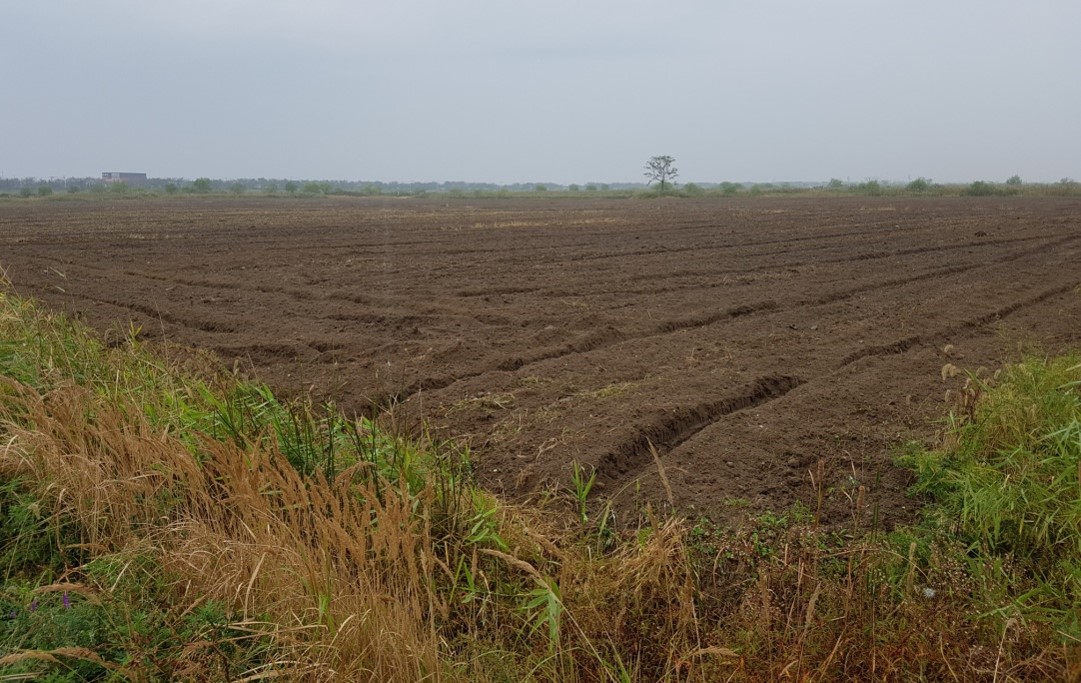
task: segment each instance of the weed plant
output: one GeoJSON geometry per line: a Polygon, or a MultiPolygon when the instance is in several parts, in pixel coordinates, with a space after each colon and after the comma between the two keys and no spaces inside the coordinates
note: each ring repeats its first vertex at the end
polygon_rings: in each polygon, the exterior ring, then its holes
{"type": "Polygon", "coordinates": [[[1026,619],[1036,619],[1053,624],[1067,641],[1081,642],[1081,356],[1073,355],[1054,359],[1032,358],[1004,369],[993,382],[970,376],[966,390],[965,410],[952,416],[948,437],[942,449],[917,453],[907,459],[919,476],[918,491],[930,495],[936,503],[925,512],[940,528],[948,529],[966,544],[966,553],[990,563],[985,573],[981,568],[981,590],[995,596],[1013,592],[1014,601],[992,607],[1026,619]]]}

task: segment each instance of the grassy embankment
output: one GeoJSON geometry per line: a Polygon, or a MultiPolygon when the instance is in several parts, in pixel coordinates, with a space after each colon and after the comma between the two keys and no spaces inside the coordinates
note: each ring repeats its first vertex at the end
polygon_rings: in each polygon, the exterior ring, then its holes
{"type": "Polygon", "coordinates": [[[404,440],[368,422],[343,419],[325,407],[281,404],[267,389],[240,381],[198,354],[143,348],[134,340],[108,348],[78,325],[5,291],[0,302],[0,680],[283,680],[464,681],[1065,680],[1081,676],[1081,358],[1029,359],[992,381],[972,380],[935,450],[913,449],[905,456],[930,502],[922,525],[887,533],[859,528],[862,495],[853,498],[853,528],[845,532],[818,528],[814,514],[802,508],[760,518],[745,530],[723,530],[702,522],[656,519],[647,508],[640,529],[619,534],[575,503],[588,492],[590,474],[579,470],[558,502],[581,515],[558,515],[504,504],[472,484],[467,454],[451,444],[404,440]]]}

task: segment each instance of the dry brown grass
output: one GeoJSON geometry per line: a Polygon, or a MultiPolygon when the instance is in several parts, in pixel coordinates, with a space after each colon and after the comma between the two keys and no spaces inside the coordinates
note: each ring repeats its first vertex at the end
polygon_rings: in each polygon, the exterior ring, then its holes
{"type": "Polygon", "coordinates": [[[7,444],[0,459],[5,477],[36,482],[55,519],[69,520],[82,532],[81,545],[95,555],[149,555],[172,573],[171,602],[188,611],[206,600],[219,600],[244,616],[248,626],[273,637],[280,662],[294,680],[336,679],[394,681],[441,680],[447,677],[433,618],[443,601],[434,591],[432,542],[424,519],[413,514],[409,495],[379,495],[346,472],[332,482],[300,476],[279,453],[264,449],[247,449],[206,439],[199,463],[178,439],[155,432],[142,416],[117,408],[83,388],[72,386],[41,396],[29,388],[6,382],[1,390],[8,413],[19,417],[5,426],[7,444]]]}

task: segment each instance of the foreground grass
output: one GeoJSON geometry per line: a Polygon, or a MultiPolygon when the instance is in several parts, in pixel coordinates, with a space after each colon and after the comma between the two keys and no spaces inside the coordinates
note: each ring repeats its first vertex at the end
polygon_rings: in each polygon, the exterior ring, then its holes
{"type": "MultiPolygon", "coordinates": [[[[883,534],[846,534],[818,528],[814,516],[799,509],[760,518],[742,531],[656,517],[646,508],[640,528],[618,533],[569,494],[553,503],[576,515],[505,505],[472,484],[467,454],[450,444],[402,439],[366,421],[345,420],[330,407],[282,404],[268,391],[220,371],[208,357],[142,348],[133,339],[110,348],[77,325],[8,293],[0,298],[0,680],[262,680],[480,681],[1065,680],[1081,676],[1078,646],[1081,440],[1078,359],[1030,360],[992,383],[972,382],[939,450],[906,455],[932,502],[924,525],[883,534]]],[[[585,497],[589,473],[576,469],[577,494],[585,497]]]]}

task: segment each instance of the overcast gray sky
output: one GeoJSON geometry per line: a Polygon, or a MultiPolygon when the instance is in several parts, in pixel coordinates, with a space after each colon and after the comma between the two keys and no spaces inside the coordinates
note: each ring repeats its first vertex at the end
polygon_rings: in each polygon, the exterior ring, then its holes
{"type": "Polygon", "coordinates": [[[103,170],[144,171],[155,177],[278,177],[397,181],[585,182],[639,181],[648,156],[674,155],[683,181],[868,179],[901,180],[922,176],[943,182],[1004,179],[1015,173],[1032,182],[1081,177],[1081,5],[1078,0],[738,0],[550,0],[546,2],[401,0],[383,2],[332,0],[0,0],[0,175],[41,177],[98,175],[103,170]]]}

